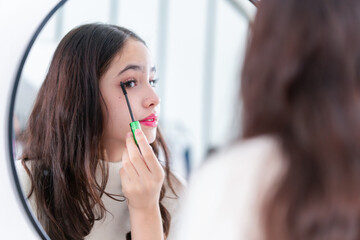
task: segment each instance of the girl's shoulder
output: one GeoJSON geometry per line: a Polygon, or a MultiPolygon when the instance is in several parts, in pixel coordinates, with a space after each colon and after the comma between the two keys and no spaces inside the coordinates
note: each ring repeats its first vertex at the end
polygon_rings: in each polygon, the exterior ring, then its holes
{"type": "Polygon", "coordinates": [[[165,195],[162,201],[163,204],[169,213],[171,217],[171,226],[169,234],[167,239],[173,239],[173,235],[176,230],[178,226],[179,218],[179,209],[181,209],[182,200],[184,193],[186,185],[186,182],[184,178],[183,178],[179,175],[171,171],[169,175],[170,183],[166,180],[164,184],[165,188],[165,195]]]}
{"type": "Polygon", "coordinates": [[[172,213],[176,212],[185,190],[186,184],[186,182],[184,178],[174,172],[170,171],[169,178],[170,182],[166,180],[164,184],[165,188],[165,195],[162,201],[166,207],[169,212],[172,213]]]}
{"type": "Polygon", "coordinates": [[[181,176],[175,172],[171,171],[170,172],[169,177],[170,183],[166,181],[165,184],[166,191],[170,193],[168,193],[169,196],[167,197],[173,197],[174,195],[174,193],[172,193],[171,188],[175,191],[176,195],[182,195],[186,186],[186,180],[181,176]]]}

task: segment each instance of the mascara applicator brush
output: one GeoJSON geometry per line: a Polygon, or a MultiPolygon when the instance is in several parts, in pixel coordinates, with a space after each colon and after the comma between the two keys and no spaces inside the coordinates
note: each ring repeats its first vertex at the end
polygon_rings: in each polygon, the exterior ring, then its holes
{"type": "Polygon", "coordinates": [[[141,129],[140,123],[139,121],[135,121],[134,118],[131,108],[124,83],[121,82],[120,85],[121,87],[126,100],[128,108],[131,118],[132,122],[130,123],[130,127],[136,144],[138,144],[135,135],[135,130],[137,129],[141,129]]]}

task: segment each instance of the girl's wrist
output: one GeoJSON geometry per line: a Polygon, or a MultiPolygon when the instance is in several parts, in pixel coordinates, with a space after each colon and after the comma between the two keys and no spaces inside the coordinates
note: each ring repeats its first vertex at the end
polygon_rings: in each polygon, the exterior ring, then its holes
{"type": "Polygon", "coordinates": [[[157,204],[146,208],[133,208],[129,207],[130,219],[132,239],[136,240],[141,239],[141,240],[146,239],[164,239],[164,234],[160,209],[159,204],[157,204]]]}
{"type": "Polygon", "coordinates": [[[130,214],[132,213],[137,214],[148,214],[160,212],[160,207],[158,201],[157,203],[144,207],[138,208],[140,207],[133,207],[130,205],[128,206],[130,214]]]}

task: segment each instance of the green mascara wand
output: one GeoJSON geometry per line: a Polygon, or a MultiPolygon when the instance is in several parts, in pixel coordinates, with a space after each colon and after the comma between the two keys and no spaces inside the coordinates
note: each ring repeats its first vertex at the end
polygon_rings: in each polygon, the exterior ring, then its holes
{"type": "Polygon", "coordinates": [[[127,103],[128,109],[129,110],[132,122],[130,123],[130,127],[136,144],[138,145],[135,135],[135,130],[137,129],[141,129],[141,127],[139,121],[135,121],[133,115],[130,104],[125,87],[124,83],[121,82],[120,84],[124,95],[127,103]]]}

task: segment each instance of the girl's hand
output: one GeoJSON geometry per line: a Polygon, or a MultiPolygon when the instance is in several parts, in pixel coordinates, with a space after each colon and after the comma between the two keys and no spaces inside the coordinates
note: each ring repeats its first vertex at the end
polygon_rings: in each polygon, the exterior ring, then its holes
{"type": "Polygon", "coordinates": [[[136,145],[131,133],[127,133],[126,144],[126,148],[123,153],[122,162],[123,160],[123,166],[120,170],[120,175],[122,183],[122,189],[124,194],[128,201],[129,210],[136,210],[147,211],[151,209],[158,208],[161,188],[164,181],[165,174],[163,169],[147,140],[146,137],[140,129],[135,130],[135,136],[137,140],[139,148],[136,145]]]}

